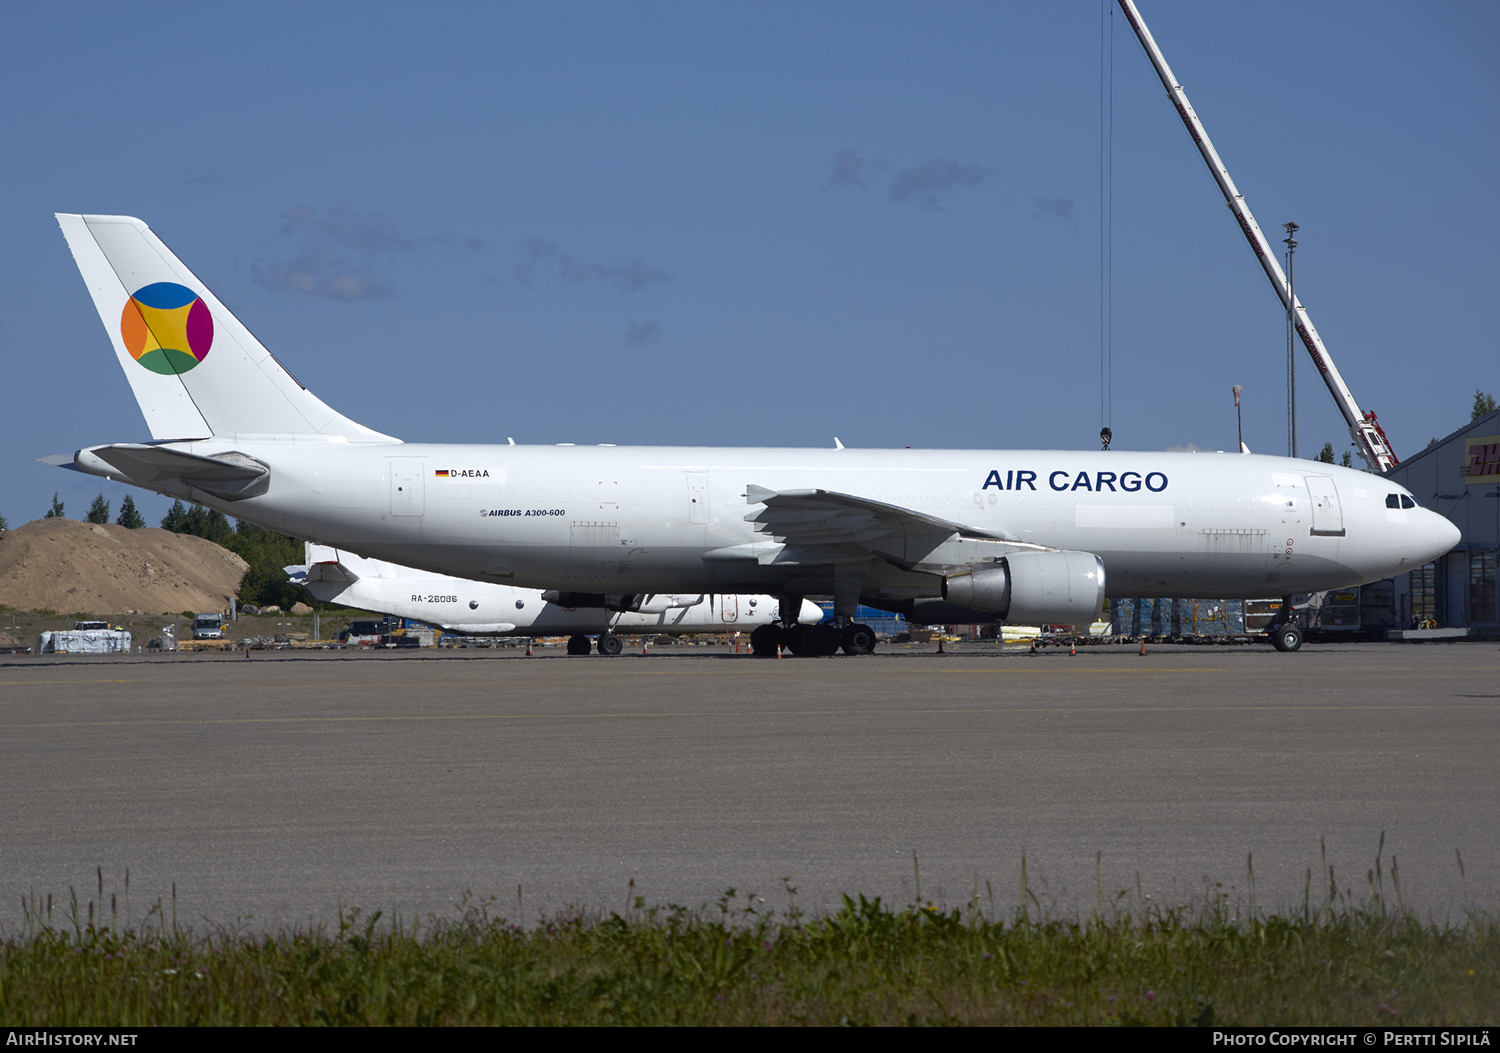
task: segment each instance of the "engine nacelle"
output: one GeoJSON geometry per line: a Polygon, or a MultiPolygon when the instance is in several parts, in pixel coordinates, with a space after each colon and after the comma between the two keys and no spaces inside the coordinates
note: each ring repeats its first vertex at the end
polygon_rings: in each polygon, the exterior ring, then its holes
{"type": "Polygon", "coordinates": [[[704,600],[704,594],[597,594],[549,590],[542,593],[543,600],[569,609],[586,608],[603,608],[622,613],[660,614],[670,610],[695,606],[704,600]]]}
{"type": "Polygon", "coordinates": [[[994,612],[1011,623],[1034,625],[1059,624],[1088,625],[1099,615],[1105,596],[1105,577],[1102,559],[1091,553],[1072,551],[1015,553],[992,564],[973,565],[971,570],[944,578],[943,595],[948,602],[994,612]]]}

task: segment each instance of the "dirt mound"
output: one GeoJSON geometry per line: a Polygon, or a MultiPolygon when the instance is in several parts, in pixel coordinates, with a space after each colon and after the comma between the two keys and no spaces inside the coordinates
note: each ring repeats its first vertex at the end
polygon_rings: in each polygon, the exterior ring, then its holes
{"type": "Polygon", "coordinates": [[[66,613],[115,614],[221,610],[226,608],[248,566],[239,556],[205,539],[154,528],[131,530],[114,524],[100,525],[65,519],[42,519],[0,534],[0,604],[23,610],[51,609],[66,613]]]}

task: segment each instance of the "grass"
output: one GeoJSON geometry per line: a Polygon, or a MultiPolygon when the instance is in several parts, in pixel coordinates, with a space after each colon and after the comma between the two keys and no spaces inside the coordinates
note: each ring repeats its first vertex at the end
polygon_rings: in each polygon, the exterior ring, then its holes
{"type": "Polygon", "coordinates": [[[1359,901],[1326,870],[1299,909],[1262,915],[1211,886],[1197,903],[1163,908],[1138,892],[1121,891],[1083,918],[1049,918],[1033,895],[1003,916],[978,893],[962,908],[944,910],[925,904],[894,908],[876,899],[846,896],[835,914],[804,916],[787,886],[788,907],[775,911],[759,896],[726,891],[715,906],[647,907],[638,897],[624,913],[569,911],[526,927],[497,913],[495,902],[465,896],[453,917],[409,925],[357,910],[341,911],[336,926],[266,934],[231,927],[197,935],[177,926],[170,907],[156,902],[142,924],[120,929],[116,896],[86,902],[28,899],[26,933],[0,942],[0,1026],[620,1024],[923,1025],[962,1024],[1123,1025],[1458,1025],[1494,1023],[1500,1016],[1500,922],[1471,913],[1455,924],[1419,920],[1398,902],[1389,905],[1379,858],[1359,901]]]}

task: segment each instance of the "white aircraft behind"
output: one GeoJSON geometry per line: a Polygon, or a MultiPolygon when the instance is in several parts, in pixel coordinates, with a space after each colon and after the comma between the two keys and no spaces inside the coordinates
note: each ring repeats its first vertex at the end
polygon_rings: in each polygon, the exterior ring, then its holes
{"type": "MultiPolygon", "coordinates": [[[[307,542],[305,549],[306,564],[284,567],[290,578],[319,600],[418,620],[463,635],[537,636],[570,635],[568,654],[588,654],[591,636],[596,636],[600,655],[617,655],[623,650],[619,634],[681,634],[753,631],[778,622],[779,600],[769,595],[701,594],[645,596],[635,610],[615,611],[600,607],[566,608],[550,601],[542,591],[425,572],[307,542]]],[[[801,625],[816,625],[824,619],[824,611],[816,604],[804,598],[796,622],[801,625]]]]}
{"type": "MultiPolygon", "coordinates": [[[[779,632],[763,633],[756,652],[830,653],[869,634],[851,620],[859,603],[902,613],[919,624],[1006,619],[1019,624],[1088,624],[1096,618],[1108,589],[1117,596],[1265,597],[1348,587],[1423,566],[1457,544],[1458,529],[1385,478],[1318,462],[1256,455],[1123,452],[691,448],[415,444],[378,433],[335,412],[296,380],[138,218],[59,214],[59,222],[154,440],[100,445],[44,460],[204,505],[271,530],[425,571],[558,592],[558,603],[628,611],[659,594],[776,594],[785,613],[779,632]],[[838,625],[798,626],[802,596],[832,594],[838,625]]],[[[1271,637],[1285,651],[1301,645],[1297,628],[1281,623],[1271,637]]]]}

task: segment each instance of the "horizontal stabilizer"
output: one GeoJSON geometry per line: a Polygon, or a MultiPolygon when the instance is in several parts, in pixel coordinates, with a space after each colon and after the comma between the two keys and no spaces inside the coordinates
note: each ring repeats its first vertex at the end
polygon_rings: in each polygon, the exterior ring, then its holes
{"type": "Polygon", "coordinates": [[[349,585],[359,580],[359,576],[342,563],[334,561],[314,563],[306,568],[306,582],[323,582],[349,585]]]}
{"type": "Polygon", "coordinates": [[[162,482],[181,481],[225,500],[237,500],[262,494],[269,488],[270,469],[258,460],[237,452],[228,452],[210,457],[165,447],[145,444],[118,444],[83,449],[74,454],[74,462],[82,471],[131,483],[150,489],[159,489],[162,482]]]}
{"type": "Polygon", "coordinates": [[[83,471],[75,462],[71,455],[49,455],[34,459],[36,463],[40,463],[81,472],[83,471]]]}

